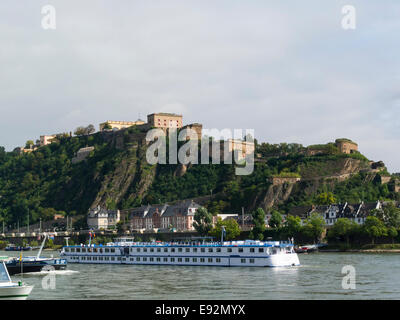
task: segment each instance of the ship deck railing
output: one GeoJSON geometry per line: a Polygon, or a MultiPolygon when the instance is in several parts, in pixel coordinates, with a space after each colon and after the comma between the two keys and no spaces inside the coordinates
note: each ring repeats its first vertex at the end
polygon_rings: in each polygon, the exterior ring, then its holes
{"type": "Polygon", "coordinates": [[[292,247],[293,243],[285,241],[269,241],[264,242],[252,241],[242,241],[238,242],[232,241],[226,241],[221,244],[221,242],[157,242],[140,242],[124,243],[112,242],[105,245],[91,244],[90,246],[86,244],[67,246],[76,248],[83,247],[97,248],[108,247],[121,247],[125,246],[130,247],[194,247],[192,246],[201,247],[282,247],[292,247]]]}

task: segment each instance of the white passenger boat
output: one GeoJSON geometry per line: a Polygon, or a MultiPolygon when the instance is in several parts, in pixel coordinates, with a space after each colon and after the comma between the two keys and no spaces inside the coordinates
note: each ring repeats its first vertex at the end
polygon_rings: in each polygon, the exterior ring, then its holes
{"type": "Polygon", "coordinates": [[[104,245],[90,245],[66,246],[62,248],[61,257],[65,258],[69,263],[98,264],[129,264],[136,265],[140,264],[161,265],[206,266],[223,266],[227,267],[240,266],[276,267],[287,266],[298,266],[300,263],[297,255],[293,248],[293,244],[276,241],[265,241],[265,242],[250,240],[240,241],[203,243],[197,242],[184,243],[176,242],[153,242],[149,243],[139,242],[134,242],[133,239],[121,238],[115,242],[104,245]]]}
{"type": "Polygon", "coordinates": [[[15,300],[26,300],[33,288],[33,286],[28,286],[24,284],[20,281],[17,283],[12,282],[6,267],[4,261],[0,261],[0,299],[15,300]]]}

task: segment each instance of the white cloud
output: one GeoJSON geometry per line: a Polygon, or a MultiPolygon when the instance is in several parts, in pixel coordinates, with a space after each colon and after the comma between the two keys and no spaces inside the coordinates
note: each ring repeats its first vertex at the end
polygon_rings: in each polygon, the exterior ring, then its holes
{"type": "Polygon", "coordinates": [[[31,1],[22,5],[10,0],[0,2],[0,62],[2,69],[0,76],[0,145],[5,145],[8,150],[42,134],[75,130],[77,126],[91,123],[95,125],[105,120],[134,120],[156,111],[182,112],[185,122],[201,122],[207,128],[253,128],[259,141],[301,143],[305,145],[331,141],[338,137],[348,137],[358,142],[361,151],[373,159],[382,159],[392,171],[400,171],[399,151],[395,148],[399,142],[399,47],[395,40],[400,28],[398,17],[400,6],[395,0],[383,4],[357,0],[352,3],[357,8],[357,30],[345,31],[340,27],[342,1],[310,1],[307,6],[301,1],[284,2],[255,0],[248,2],[231,0],[209,1],[180,0],[118,1],[51,1],[57,11],[57,30],[45,31],[40,27],[42,1],[31,1]],[[9,119],[18,119],[18,129],[9,119]]]}

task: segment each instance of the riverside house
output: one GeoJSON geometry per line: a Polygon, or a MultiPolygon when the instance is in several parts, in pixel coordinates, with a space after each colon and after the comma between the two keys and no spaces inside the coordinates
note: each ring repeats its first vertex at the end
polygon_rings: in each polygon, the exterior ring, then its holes
{"type": "Polygon", "coordinates": [[[338,218],[346,218],[351,220],[360,225],[364,223],[366,218],[370,215],[372,210],[377,209],[382,209],[383,203],[379,201],[371,203],[366,203],[362,202],[357,204],[353,204],[347,203],[341,204],[323,205],[317,206],[313,205],[305,206],[300,206],[294,207],[289,210],[288,215],[297,216],[301,217],[302,223],[314,213],[320,214],[324,218],[327,227],[334,225],[338,218]]]}
{"type": "Polygon", "coordinates": [[[129,217],[131,231],[137,231],[141,232],[146,231],[155,231],[161,230],[166,231],[170,230],[183,231],[194,231],[193,223],[195,211],[202,206],[189,199],[185,201],[171,205],[166,204],[160,205],[148,205],[125,210],[122,211],[129,217]]]}

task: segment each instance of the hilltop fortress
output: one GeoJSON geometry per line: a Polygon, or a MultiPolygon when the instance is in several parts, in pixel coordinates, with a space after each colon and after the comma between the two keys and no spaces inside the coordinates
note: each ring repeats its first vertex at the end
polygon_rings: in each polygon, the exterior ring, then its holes
{"type": "MultiPolygon", "coordinates": [[[[99,124],[99,132],[114,132],[130,128],[136,128],[141,132],[146,132],[152,129],[162,129],[167,136],[171,129],[191,129],[196,133],[199,140],[203,139],[203,124],[197,123],[183,124],[183,116],[180,114],[160,112],[158,113],[152,113],[147,115],[147,122],[143,120],[139,119],[135,121],[122,121],[108,120],[99,124]]],[[[307,156],[312,156],[320,154],[333,153],[340,153],[347,154],[358,153],[358,144],[347,138],[336,139],[334,143],[330,143],[317,145],[311,145],[307,147],[302,147],[298,154],[303,154],[307,156]]],[[[220,140],[221,148],[225,142],[227,142],[228,150],[221,149],[221,159],[224,159],[224,152],[237,152],[239,160],[245,159],[247,155],[254,153],[256,149],[254,142],[243,139],[231,138],[220,140]]],[[[27,142],[26,147],[17,148],[14,150],[23,153],[28,153],[33,151],[40,147],[56,142],[60,136],[72,136],[72,132],[68,133],[64,133],[48,135],[41,135],[40,139],[36,140],[36,144],[27,142]]],[[[84,160],[88,153],[85,149],[78,152],[76,157],[73,162],[76,163],[84,160]]],[[[92,134],[95,130],[92,125],[92,131],[85,134],[92,134]]],[[[256,158],[261,158],[261,154],[255,154],[256,158]]],[[[206,136],[209,130],[204,130],[206,136]]]]}

